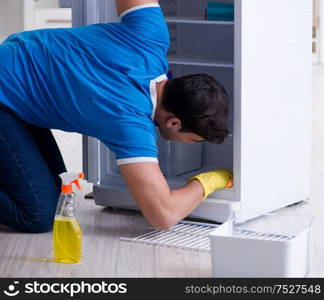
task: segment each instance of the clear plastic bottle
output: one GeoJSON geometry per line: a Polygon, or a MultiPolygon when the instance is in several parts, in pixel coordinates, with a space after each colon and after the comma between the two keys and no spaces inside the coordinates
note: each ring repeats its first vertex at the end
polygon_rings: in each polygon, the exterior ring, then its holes
{"type": "Polygon", "coordinates": [[[82,231],[76,217],[75,206],[75,195],[72,189],[72,184],[75,183],[78,188],[81,189],[78,180],[84,177],[83,173],[77,174],[63,173],[59,175],[62,179],[62,190],[57,205],[55,219],[54,218],[53,239],[54,261],[64,263],[76,263],[81,260],[82,244],[82,231]]]}

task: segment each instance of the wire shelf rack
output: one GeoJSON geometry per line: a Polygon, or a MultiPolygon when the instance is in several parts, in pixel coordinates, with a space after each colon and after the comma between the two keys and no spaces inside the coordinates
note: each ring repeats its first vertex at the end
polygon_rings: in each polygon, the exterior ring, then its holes
{"type": "Polygon", "coordinates": [[[255,239],[263,240],[267,240],[284,241],[289,240],[295,237],[294,235],[290,235],[274,234],[268,233],[256,232],[251,230],[235,229],[234,228],[233,236],[238,238],[255,239]]]}
{"type": "Polygon", "coordinates": [[[179,248],[189,250],[193,250],[205,252],[210,252],[210,242],[208,234],[220,225],[215,224],[203,223],[187,221],[182,221],[167,230],[161,230],[157,229],[147,233],[138,236],[133,238],[125,237],[120,237],[120,240],[123,241],[135,243],[141,243],[160,246],[164,246],[174,248],[179,248]]]}
{"type": "MultiPolygon", "coordinates": [[[[153,245],[158,246],[163,246],[173,248],[179,248],[189,250],[193,250],[205,252],[210,252],[210,240],[208,235],[220,225],[187,221],[181,221],[174,226],[167,230],[162,230],[156,229],[147,233],[132,238],[128,237],[119,237],[120,241],[153,245]]],[[[233,228],[233,238],[266,240],[285,241],[293,238],[295,236],[257,232],[250,230],[233,228]]]]}

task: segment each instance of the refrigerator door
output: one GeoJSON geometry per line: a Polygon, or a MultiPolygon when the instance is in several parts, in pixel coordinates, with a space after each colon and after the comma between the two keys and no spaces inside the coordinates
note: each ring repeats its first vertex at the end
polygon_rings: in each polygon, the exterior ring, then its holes
{"type": "MultiPolygon", "coordinates": [[[[119,19],[115,12],[115,1],[97,0],[61,0],[60,5],[67,7],[69,4],[72,9],[72,26],[75,27],[87,25],[101,22],[105,22],[108,18],[110,22],[118,22],[119,19]]],[[[83,170],[88,181],[96,184],[100,184],[102,176],[102,166],[104,147],[101,142],[96,139],[91,137],[83,136],[83,170]]]]}
{"type": "Polygon", "coordinates": [[[235,24],[235,85],[234,154],[235,192],[237,198],[241,203],[241,209],[248,211],[261,211],[268,212],[308,198],[310,194],[310,143],[312,71],[311,35],[312,21],[312,1],[306,0],[251,0],[247,1],[239,0],[234,2],[236,7],[235,24]]]}

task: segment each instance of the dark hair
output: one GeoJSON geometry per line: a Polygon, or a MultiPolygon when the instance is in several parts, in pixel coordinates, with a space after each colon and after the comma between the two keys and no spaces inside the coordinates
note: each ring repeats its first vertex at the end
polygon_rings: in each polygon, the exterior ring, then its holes
{"type": "Polygon", "coordinates": [[[167,81],[164,88],[162,98],[162,107],[167,111],[174,114],[182,123],[182,128],[178,131],[183,132],[192,132],[200,136],[209,142],[218,143],[222,143],[229,132],[227,128],[227,119],[229,112],[229,103],[228,96],[223,86],[212,77],[206,74],[196,74],[194,75],[189,75],[177,78],[167,81]]]}

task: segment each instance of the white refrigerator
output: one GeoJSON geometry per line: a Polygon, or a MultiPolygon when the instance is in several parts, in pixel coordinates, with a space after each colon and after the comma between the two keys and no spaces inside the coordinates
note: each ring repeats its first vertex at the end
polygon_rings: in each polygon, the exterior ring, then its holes
{"type": "MultiPolygon", "coordinates": [[[[221,21],[205,19],[205,10],[210,0],[159,0],[160,5],[164,13],[170,31],[171,45],[168,55],[169,59],[169,68],[175,77],[195,73],[206,73],[212,75],[224,85],[230,97],[230,114],[229,127],[231,134],[222,145],[216,145],[205,142],[198,145],[188,145],[181,143],[164,141],[158,137],[160,167],[171,188],[181,187],[191,175],[208,170],[225,167],[234,170],[234,188],[216,191],[191,213],[190,217],[205,219],[220,222],[226,221],[233,211],[242,210],[252,212],[253,216],[278,209],[297,202],[309,200],[310,192],[310,162],[312,65],[311,39],[312,21],[312,0],[221,0],[235,5],[234,20],[221,21]]],[[[83,136],[83,164],[87,179],[94,183],[94,198],[96,203],[103,206],[138,209],[128,190],[116,165],[114,154],[99,141],[93,137],[83,136]]],[[[119,22],[113,0],[73,0],[64,2],[71,2],[73,26],[78,26],[101,22],[119,22]]]]}

